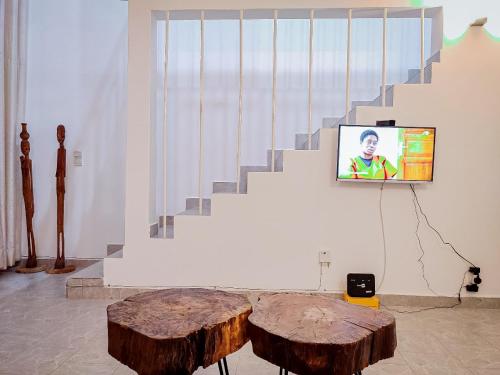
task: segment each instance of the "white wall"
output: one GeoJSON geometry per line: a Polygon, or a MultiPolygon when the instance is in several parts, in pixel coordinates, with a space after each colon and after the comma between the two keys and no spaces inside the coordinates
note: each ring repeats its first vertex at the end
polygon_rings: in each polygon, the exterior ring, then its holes
{"type": "MultiPolygon", "coordinates": [[[[158,1],[130,1],[129,42],[132,53],[129,59],[129,97],[127,167],[126,238],[123,259],[105,259],[105,282],[112,285],[163,286],[228,286],[244,288],[317,289],[319,282],[318,250],[330,250],[333,255],[333,268],[325,270],[322,287],[331,290],[343,290],[346,273],[355,271],[382,274],[383,260],[378,208],[379,190],[377,185],[340,183],[335,181],[336,151],[336,130],[322,129],[319,151],[286,151],[284,157],[284,173],[255,173],[249,176],[248,195],[214,194],[212,201],[212,216],[180,216],[175,218],[175,239],[150,239],[148,229],[148,194],[149,130],[150,123],[149,102],[150,75],[141,67],[148,66],[149,36],[148,5],[166,6],[158,1]]],[[[479,296],[500,296],[500,230],[500,203],[497,192],[500,185],[500,175],[491,170],[500,157],[496,142],[500,112],[497,102],[500,84],[500,46],[476,28],[459,44],[443,51],[442,63],[433,65],[433,83],[426,85],[404,85],[395,87],[394,108],[365,108],[358,111],[357,122],[373,124],[377,119],[393,118],[405,125],[437,127],[435,183],[418,187],[418,193],[432,221],[464,254],[481,267],[484,281],[479,296]]],[[[414,233],[417,222],[408,185],[386,185],[383,203],[386,223],[388,251],[387,274],[381,293],[429,295],[417,261],[420,254],[414,233]]],[[[441,295],[455,296],[467,266],[455,257],[448,248],[441,246],[429,230],[423,230],[422,236],[426,252],[426,269],[433,288],[441,295]]]]}
{"type": "Polygon", "coordinates": [[[127,45],[127,2],[116,0],[30,0],[29,5],[27,103],[26,121],[29,125],[34,173],[35,207],[35,230],[38,256],[56,256],[56,213],[55,176],[57,142],[56,137],[56,127],[60,122],[66,126],[67,171],[66,215],[65,219],[66,257],[104,257],[107,243],[123,243],[124,231],[124,188],[125,168],[124,161],[126,129],[127,45]],[[73,167],[72,154],[75,149],[83,152],[84,167],[73,167]]]}

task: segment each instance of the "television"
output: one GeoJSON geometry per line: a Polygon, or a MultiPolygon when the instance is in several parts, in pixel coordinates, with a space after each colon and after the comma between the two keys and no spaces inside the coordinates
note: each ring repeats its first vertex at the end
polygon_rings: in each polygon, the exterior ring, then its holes
{"type": "Polygon", "coordinates": [[[338,132],[337,181],[376,182],[382,181],[406,183],[429,182],[433,181],[435,139],[436,129],[432,127],[369,126],[352,125],[340,125],[338,132]]]}

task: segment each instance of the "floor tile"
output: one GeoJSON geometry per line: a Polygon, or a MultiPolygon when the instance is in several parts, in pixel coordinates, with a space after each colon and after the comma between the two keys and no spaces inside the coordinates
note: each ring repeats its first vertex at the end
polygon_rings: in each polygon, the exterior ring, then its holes
{"type": "MultiPolygon", "coordinates": [[[[65,298],[65,276],[58,275],[50,276],[46,274],[24,275],[11,272],[0,272],[0,375],[97,375],[101,374],[130,375],[136,373],[107,354],[107,332],[106,307],[112,300],[70,300],[65,298]]],[[[464,375],[500,375],[500,310],[459,308],[432,310],[411,314],[395,313],[397,325],[398,346],[394,357],[377,363],[363,370],[363,375],[443,375],[447,374],[464,375]]],[[[279,368],[253,355],[251,343],[247,343],[240,351],[227,357],[231,375],[279,375],[279,368]]],[[[194,375],[219,375],[217,364],[205,369],[199,368],[194,375]]],[[[390,309],[409,310],[405,306],[390,309]]]]}

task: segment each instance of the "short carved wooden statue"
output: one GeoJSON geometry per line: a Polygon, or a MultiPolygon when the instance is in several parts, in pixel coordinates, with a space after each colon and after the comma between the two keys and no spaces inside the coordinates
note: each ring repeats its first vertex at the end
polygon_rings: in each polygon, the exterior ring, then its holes
{"type": "Polygon", "coordinates": [[[27,123],[21,123],[22,129],[20,134],[21,142],[20,146],[22,154],[20,157],[21,170],[22,174],[22,188],[25,207],[27,236],[28,256],[25,266],[18,267],[15,271],[22,273],[28,273],[39,272],[45,270],[45,267],[38,265],[36,254],[36,245],[33,227],[33,219],[35,211],[33,188],[32,167],[32,161],[29,156],[30,150],[29,134],[27,130],[27,123]]]}
{"type": "Polygon", "coordinates": [[[64,206],[65,188],[66,166],[66,150],[64,146],[65,136],[65,129],[64,125],[59,125],[57,128],[57,139],[59,146],[57,153],[56,184],[57,206],[57,256],[54,267],[47,272],[50,273],[65,273],[75,271],[75,265],[66,265],[65,258],[64,220],[64,206]]]}

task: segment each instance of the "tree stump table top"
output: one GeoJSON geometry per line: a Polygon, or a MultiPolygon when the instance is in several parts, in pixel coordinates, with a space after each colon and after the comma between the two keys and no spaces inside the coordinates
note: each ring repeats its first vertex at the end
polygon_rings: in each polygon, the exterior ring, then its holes
{"type": "Polygon", "coordinates": [[[330,296],[289,293],[262,295],[249,318],[249,333],[254,353],[258,356],[293,373],[303,375],[321,374],[336,375],[351,375],[380,360],[394,356],[396,345],[396,327],[394,317],[387,313],[349,304],[330,296]]]}
{"type": "Polygon", "coordinates": [[[208,367],[241,348],[248,340],[247,329],[249,316],[252,310],[251,305],[247,298],[243,295],[221,291],[201,289],[168,289],[137,294],[107,307],[108,321],[108,353],[140,374],[192,374],[199,366],[208,367]]]}

